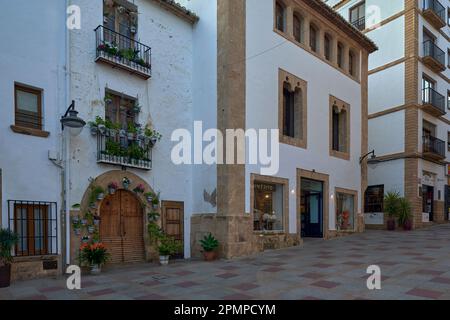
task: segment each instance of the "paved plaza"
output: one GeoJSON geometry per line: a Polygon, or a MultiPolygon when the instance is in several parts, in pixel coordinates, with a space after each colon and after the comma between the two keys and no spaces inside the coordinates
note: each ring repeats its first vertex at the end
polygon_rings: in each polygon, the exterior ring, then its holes
{"type": "Polygon", "coordinates": [[[108,269],[98,276],[82,276],[82,290],[72,291],[66,289],[65,278],[34,280],[14,283],[10,288],[0,290],[0,299],[129,299],[146,300],[169,299],[195,300],[214,299],[450,299],[450,225],[439,225],[427,229],[410,232],[367,231],[366,233],[328,241],[318,240],[306,240],[303,246],[281,250],[269,251],[256,256],[226,261],[226,260],[209,263],[201,261],[188,261],[176,262],[166,267],[150,264],[128,265],[108,269]],[[366,285],[367,275],[366,270],[369,265],[379,265],[382,271],[382,290],[369,291],[366,285]]]}

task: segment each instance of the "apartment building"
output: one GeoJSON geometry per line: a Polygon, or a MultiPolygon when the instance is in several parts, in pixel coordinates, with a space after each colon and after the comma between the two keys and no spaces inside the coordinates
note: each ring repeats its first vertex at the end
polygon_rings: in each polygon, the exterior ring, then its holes
{"type": "Polygon", "coordinates": [[[367,191],[366,223],[372,227],[382,227],[385,221],[382,211],[383,194],[390,191],[400,192],[411,202],[414,214],[414,227],[419,228],[434,222],[441,223],[449,220],[449,177],[448,164],[450,148],[449,144],[450,118],[448,112],[450,107],[449,78],[450,2],[445,0],[407,0],[399,1],[326,1],[348,20],[376,43],[380,49],[369,58],[369,150],[375,149],[377,157],[369,166],[369,187],[367,191]]]}
{"type": "MultiPolygon", "coordinates": [[[[206,84],[204,91],[217,93],[217,125],[219,129],[279,129],[280,157],[280,169],[275,175],[263,175],[260,170],[265,166],[251,164],[228,166],[217,165],[218,212],[193,214],[191,230],[192,255],[199,253],[198,239],[207,232],[212,232],[221,240],[223,257],[231,257],[249,254],[271,248],[278,248],[300,244],[303,237],[331,238],[362,230],[363,191],[366,184],[367,124],[367,58],[377,48],[372,42],[321,1],[275,1],[271,0],[219,1],[186,1],[182,2],[202,18],[194,29],[194,39],[200,38],[211,43],[208,54],[217,55],[217,83],[206,84]]],[[[204,48],[197,48],[194,41],[194,74],[200,78],[211,71],[203,68],[204,48]]],[[[194,119],[203,119],[202,114],[211,107],[211,100],[194,91],[194,106],[200,112],[194,119]]],[[[205,189],[215,187],[213,181],[205,189]]]]}

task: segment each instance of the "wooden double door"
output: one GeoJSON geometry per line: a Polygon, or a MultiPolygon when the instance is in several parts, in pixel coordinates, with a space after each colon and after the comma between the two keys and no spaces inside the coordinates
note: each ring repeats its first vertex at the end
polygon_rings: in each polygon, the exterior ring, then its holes
{"type": "Polygon", "coordinates": [[[100,238],[107,248],[111,255],[109,263],[115,264],[120,263],[131,263],[144,261],[145,257],[144,236],[143,238],[144,226],[144,221],[143,210],[139,201],[132,192],[124,190],[118,190],[115,194],[107,196],[103,201],[101,206],[100,213],[101,220],[100,225],[100,238]]]}
{"type": "MultiPolygon", "coordinates": [[[[164,230],[165,234],[180,242],[180,243],[184,243],[184,202],[164,201],[162,203],[162,229],[164,230]]],[[[184,249],[174,255],[172,258],[184,259],[184,249]]]]}

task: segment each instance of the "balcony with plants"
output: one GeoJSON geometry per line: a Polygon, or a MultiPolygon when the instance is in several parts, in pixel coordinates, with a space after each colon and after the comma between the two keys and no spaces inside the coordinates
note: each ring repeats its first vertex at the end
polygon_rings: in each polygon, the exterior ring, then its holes
{"type": "Polygon", "coordinates": [[[140,169],[145,170],[152,170],[152,150],[157,143],[162,137],[160,133],[148,126],[143,128],[138,124],[129,123],[127,129],[123,129],[121,125],[99,117],[97,117],[90,125],[91,134],[97,137],[97,162],[100,163],[140,169]]]}

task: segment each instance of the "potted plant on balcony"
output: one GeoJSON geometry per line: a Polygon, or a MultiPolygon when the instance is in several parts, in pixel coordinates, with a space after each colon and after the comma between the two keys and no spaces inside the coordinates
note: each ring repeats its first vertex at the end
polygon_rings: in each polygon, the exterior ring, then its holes
{"type": "Polygon", "coordinates": [[[405,231],[411,231],[412,229],[412,220],[411,205],[409,201],[405,198],[400,198],[399,202],[398,223],[401,227],[402,226],[405,231]]]}
{"type": "Polygon", "coordinates": [[[138,131],[134,124],[133,123],[129,123],[128,126],[128,130],[127,135],[128,133],[128,139],[130,140],[134,140],[135,137],[138,131]]]}
{"type": "Polygon", "coordinates": [[[106,248],[102,243],[98,243],[90,244],[85,243],[80,247],[81,257],[81,261],[89,265],[91,269],[91,274],[95,275],[101,273],[101,268],[109,259],[109,254],[106,248]]]}
{"type": "Polygon", "coordinates": [[[211,233],[210,234],[206,236],[201,240],[200,239],[200,243],[203,249],[203,253],[205,261],[214,261],[216,258],[217,254],[216,250],[219,246],[219,241],[213,237],[211,233]]]}
{"type": "Polygon", "coordinates": [[[108,193],[111,195],[115,194],[115,193],[119,187],[117,183],[115,182],[110,182],[108,185],[108,193]]]}
{"type": "Polygon", "coordinates": [[[13,233],[10,229],[4,229],[0,228],[0,288],[10,287],[11,273],[11,263],[13,260],[11,253],[12,249],[16,246],[19,240],[17,234],[13,233]]]}
{"type": "Polygon", "coordinates": [[[398,215],[399,207],[400,194],[397,192],[389,192],[385,195],[384,200],[384,208],[385,214],[388,214],[387,229],[390,231],[394,231],[396,227],[396,216],[398,215]]]}

